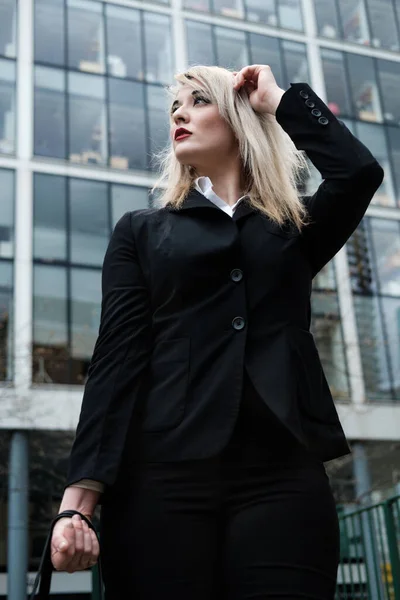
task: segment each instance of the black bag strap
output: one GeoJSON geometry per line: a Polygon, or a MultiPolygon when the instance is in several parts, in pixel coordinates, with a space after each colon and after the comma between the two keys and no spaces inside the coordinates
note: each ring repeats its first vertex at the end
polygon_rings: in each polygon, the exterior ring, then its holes
{"type": "MultiPolygon", "coordinates": [[[[51,542],[54,526],[59,519],[67,517],[72,517],[75,515],[79,515],[82,520],[86,522],[90,529],[94,531],[99,542],[99,538],[96,530],[94,526],[86,516],[75,510],[65,510],[57,515],[53,520],[50,529],[42,555],[38,571],[29,600],[49,600],[53,566],[51,560],[51,542]],[[38,595],[36,597],[36,591],[39,585],[38,595]]],[[[100,559],[97,564],[98,570],[99,587],[101,600],[104,598],[100,559]]]]}

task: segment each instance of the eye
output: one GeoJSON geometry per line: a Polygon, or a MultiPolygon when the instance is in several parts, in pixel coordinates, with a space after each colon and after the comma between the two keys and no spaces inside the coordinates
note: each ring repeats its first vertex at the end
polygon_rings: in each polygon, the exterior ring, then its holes
{"type": "Polygon", "coordinates": [[[200,96],[196,96],[194,99],[194,105],[198,104],[200,101],[200,103],[209,104],[210,102],[209,100],[205,98],[200,96]]]}

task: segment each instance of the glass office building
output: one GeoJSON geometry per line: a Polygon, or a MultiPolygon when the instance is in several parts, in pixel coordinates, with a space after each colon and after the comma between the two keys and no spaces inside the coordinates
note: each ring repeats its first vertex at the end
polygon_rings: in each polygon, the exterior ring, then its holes
{"type": "MultiPolygon", "coordinates": [[[[84,383],[99,324],[101,264],[112,229],[124,212],[151,205],[150,190],[157,176],[154,156],[168,141],[167,97],[163,87],[173,81],[173,73],[195,63],[216,64],[237,69],[252,63],[270,64],[280,86],[287,88],[291,82],[308,81],[334,112],[372,151],[385,169],[385,178],[364,219],[347,245],[314,280],[312,328],[348,439],[366,452],[373,489],[386,494],[396,483],[395,468],[400,437],[400,4],[395,0],[108,0],[0,0],[0,462],[0,598],[6,593],[7,463],[14,430],[29,431],[31,529],[29,539],[30,572],[35,572],[49,513],[59,503],[68,452],[78,416],[84,383]]],[[[331,467],[333,486],[339,502],[355,498],[351,456],[331,467]]],[[[74,589],[83,599],[90,589],[90,574],[84,574],[76,585],[58,574],[60,595],[74,589]]],[[[313,169],[307,187],[311,192],[320,181],[313,169]]]]}

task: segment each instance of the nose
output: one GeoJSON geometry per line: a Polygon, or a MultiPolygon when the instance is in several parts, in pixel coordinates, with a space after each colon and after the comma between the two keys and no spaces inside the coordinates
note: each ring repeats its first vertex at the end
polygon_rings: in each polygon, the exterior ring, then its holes
{"type": "Polygon", "coordinates": [[[187,123],[189,119],[189,115],[186,109],[182,105],[178,107],[177,107],[173,114],[173,119],[175,123],[175,124],[182,123],[187,123]]]}

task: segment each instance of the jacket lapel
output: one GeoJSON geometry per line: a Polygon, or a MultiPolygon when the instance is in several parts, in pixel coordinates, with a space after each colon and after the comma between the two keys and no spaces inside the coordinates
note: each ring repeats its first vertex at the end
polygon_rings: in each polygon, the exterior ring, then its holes
{"type": "MultiPolygon", "coordinates": [[[[187,196],[182,204],[181,208],[177,209],[167,204],[167,208],[172,211],[188,210],[193,209],[212,209],[229,216],[201,193],[195,189],[192,189],[187,196]]],[[[236,221],[246,216],[255,212],[255,211],[248,202],[244,199],[237,207],[233,216],[233,220],[236,221]]]]}

